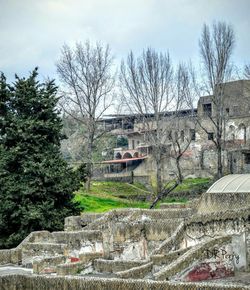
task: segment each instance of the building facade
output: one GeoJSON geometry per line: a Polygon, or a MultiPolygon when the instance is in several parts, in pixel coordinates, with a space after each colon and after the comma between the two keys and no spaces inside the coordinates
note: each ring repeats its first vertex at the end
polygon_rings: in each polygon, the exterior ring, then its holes
{"type": "MultiPolygon", "coordinates": [[[[162,158],[162,174],[163,179],[167,180],[176,174],[176,167],[174,145],[174,140],[178,140],[181,146],[185,147],[180,161],[182,172],[184,176],[214,176],[217,169],[217,152],[215,144],[216,136],[216,114],[218,111],[214,102],[213,96],[203,96],[198,100],[197,109],[193,110],[183,110],[175,113],[167,112],[162,112],[161,125],[161,132],[165,135],[164,143],[166,151],[162,158]]],[[[250,173],[250,80],[239,80],[223,84],[223,105],[220,109],[220,114],[222,114],[222,159],[224,174],[233,173],[250,173]]],[[[147,138],[148,132],[142,119],[135,115],[123,116],[117,117],[117,125],[115,116],[111,119],[115,127],[114,133],[127,136],[128,140],[128,148],[114,148],[114,159],[103,161],[107,168],[105,177],[120,176],[130,175],[132,171],[134,176],[154,178],[156,165],[153,156],[153,144],[147,138]],[[119,125],[120,124],[129,124],[129,128],[119,125]]],[[[152,124],[154,115],[150,115],[146,118],[152,118],[152,124]]],[[[154,131],[154,126],[152,125],[150,134],[154,131]]]]}

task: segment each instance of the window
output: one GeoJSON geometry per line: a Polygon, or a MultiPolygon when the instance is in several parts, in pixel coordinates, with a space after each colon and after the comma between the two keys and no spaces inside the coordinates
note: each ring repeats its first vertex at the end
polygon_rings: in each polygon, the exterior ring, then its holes
{"type": "Polygon", "coordinates": [[[214,140],[214,133],[213,132],[209,132],[208,135],[208,140],[214,140]]]}
{"type": "Polygon", "coordinates": [[[135,147],[135,140],[132,140],[132,149],[136,148],[135,147]]]}
{"type": "Polygon", "coordinates": [[[203,111],[205,115],[210,116],[212,115],[212,104],[210,103],[206,104],[203,104],[203,111]]]}
{"type": "Polygon", "coordinates": [[[248,153],[246,153],[245,156],[245,164],[250,164],[250,154],[248,153]]]}
{"type": "Polygon", "coordinates": [[[229,113],[229,108],[226,108],[226,112],[228,116],[229,113]]]}
{"type": "Polygon", "coordinates": [[[194,129],[190,129],[190,138],[193,142],[194,141],[196,140],[196,136],[195,131],[194,129]]]}
{"type": "Polygon", "coordinates": [[[171,140],[172,140],[172,131],[169,131],[168,134],[168,139],[171,140]]]}

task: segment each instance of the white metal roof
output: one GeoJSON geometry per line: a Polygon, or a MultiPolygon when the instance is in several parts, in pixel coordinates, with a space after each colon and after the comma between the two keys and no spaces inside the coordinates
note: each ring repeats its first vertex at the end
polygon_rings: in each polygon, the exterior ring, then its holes
{"type": "Polygon", "coordinates": [[[250,193],[250,174],[232,174],[223,177],[214,183],[207,191],[209,193],[234,193],[238,192],[239,193],[250,193]]]}

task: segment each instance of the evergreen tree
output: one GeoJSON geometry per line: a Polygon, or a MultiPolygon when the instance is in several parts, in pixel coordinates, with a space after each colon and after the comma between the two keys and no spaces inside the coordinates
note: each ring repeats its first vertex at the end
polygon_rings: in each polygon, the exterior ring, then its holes
{"type": "Polygon", "coordinates": [[[8,85],[3,74],[0,78],[0,248],[8,248],[16,245],[32,231],[44,229],[49,230],[59,230],[63,228],[64,218],[71,215],[79,214],[79,206],[72,201],[73,193],[79,186],[79,176],[69,169],[60,152],[60,141],[64,138],[61,133],[62,122],[56,107],[58,99],[56,96],[57,88],[52,80],[42,85],[36,79],[38,74],[36,68],[27,79],[16,77],[14,85],[8,85]]]}

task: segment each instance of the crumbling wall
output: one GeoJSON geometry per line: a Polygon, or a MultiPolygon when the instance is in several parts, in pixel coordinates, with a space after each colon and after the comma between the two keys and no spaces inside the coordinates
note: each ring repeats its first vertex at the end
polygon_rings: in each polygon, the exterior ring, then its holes
{"type": "Polygon", "coordinates": [[[175,209],[158,210],[132,209],[118,210],[112,211],[90,225],[89,224],[88,229],[96,228],[102,231],[103,235],[103,241],[105,256],[106,258],[128,260],[135,260],[137,259],[142,260],[147,259],[152,252],[165,240],[171,236],[182,221],[193,213],[192,208],[173,208],[175,209]]]}
{"type": "Polygon", "coordinates": [[[64,223],[64,231],[75,231],[80,230],[90,224],[94,221],[98,219],[104,215],[103,213],[85,213],[80,216],[74,216],[66,217],[64,223]]]}
{"type": "Polygon", "coordinates": [[[22,249],[27,243],[31,242],[35,242],[46,239],[48,237],[49,233],[48,231],[37,231],[29,234],[16,248],[10,249],[6,249],[0,250],[0,265],[9,264],[19,264],[22,260],[22,249]]]}

